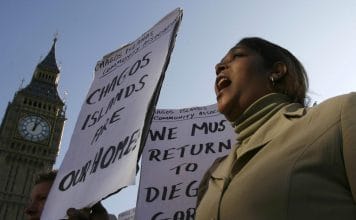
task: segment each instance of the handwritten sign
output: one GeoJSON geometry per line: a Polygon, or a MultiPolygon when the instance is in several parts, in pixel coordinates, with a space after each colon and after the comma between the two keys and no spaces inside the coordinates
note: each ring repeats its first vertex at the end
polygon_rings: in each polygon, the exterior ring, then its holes
{"type": "Polygon", "coordinates": [[[135,41],[105,56],[97,63],[93,82],[82,106],[70,144],[46,203],[41,219],[59,219],[65,216],[66,211],[69,207],[80,208],[91,206],[105,197],[123,187],[134,183],[138,153],[147,132],[154,108],[163,80],[165,70],[168,64],[170,54],[172,50],[178,26],[182,16],[181,9],[176,9],[165,17],[152,28],[135,41]]]}
{"type": "Polygon", "coordinates": [[[135,219],[139,220],[144,219],[150,220],[177,219],[193,220],[194,218],[197,193],[197,188],[204,173],[216,158],[227,154],[234,144],[235,140],[235,135],[233,129],[228,121],[221,114],[217,112],[216,105],[181,109],[157,109],[154,116],[147,141],[142,156],[142,165],[138,199],[136,209],[135,219]]]}

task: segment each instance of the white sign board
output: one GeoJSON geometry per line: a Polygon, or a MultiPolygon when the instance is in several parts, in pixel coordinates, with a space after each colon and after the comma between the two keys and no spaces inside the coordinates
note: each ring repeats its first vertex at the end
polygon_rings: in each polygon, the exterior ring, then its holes
{"type": "Polygon", "coordinates": [[[180,9],[176,9],[165,17],[151,29],[135,41],[105,56],[97,64],[95,68],[95,77],[80,112],[70,144],[46,203],[41,219],[56,220],[65,217],[66,210],[70,207],[79,208],[90,206],[112,193],[123,187],[134,183],[138,153],[143,139],[149,124],[145,123],[150,121],[163,79],[164,72],[168,64],[169,57],[172,50],[177,29],[183,13],[180,9]]]}
{"type": "Polygon", "coordinates": [[[227,154],[233,146],[235,142],[235,133],[230,123],[221,114],[217,112],[216,105],[173,110],[171,109],[157,109],[153,118],[146,144],[142,155],[139,194],[136,209],[135,220],[141,220],[182,219],[189,220],[194,218],[197,193],[198,186],[202,177],[205,172],[216,158],[227,154]]]}

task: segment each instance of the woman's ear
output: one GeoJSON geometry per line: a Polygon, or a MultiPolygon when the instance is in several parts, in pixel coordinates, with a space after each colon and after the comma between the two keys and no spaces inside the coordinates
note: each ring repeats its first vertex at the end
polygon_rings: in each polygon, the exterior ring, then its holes
{"type": "Polygon", "coordinates": [[[270,77],[271,77],[276,81],[281,80],[287,73],[287,65],[283,62],[279,61],[277,62],[273,65],[270,77]]]}

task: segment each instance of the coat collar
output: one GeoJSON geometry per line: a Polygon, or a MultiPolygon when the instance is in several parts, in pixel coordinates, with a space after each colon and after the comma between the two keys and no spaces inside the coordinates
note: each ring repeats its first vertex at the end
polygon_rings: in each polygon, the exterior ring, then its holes
{"type": "Polygon", "coordinates": [[[283,131],[289,127],[293,124],[293,120],[299,118],[303,117],[306,113],[306,109],[302,105],[298,103],[292,103],[287,105],[282,108],[271,117],[255,131],[253,135],[243,141],[240,148],[239,147],[236,151],[237,158],[241,157],[248,152],[256,149],[257,148],[261,148],[271,141],[283,131]]]}
{"type": "Polygon", "coordinates": [[[243,166],[247,163],[250,158],[269,143],[275,137],[282,131],[291,126],[293,119],[299,118],[305,115],[306,111],[300,103],[290,103],[288,98],[281,94],[272,93],[260,99],[247,109],[236,125],[235,130],[238,134],[237,143],[231,150],[231,152],[211,174],[211,177],[215,179],[220,189],[223,189],[226,182],[228,182],[231,177],[231,171],[235,169],[236,164],[243,166]]]}
{"type": "Polygon", "coordinates": [[[230,171],[233,163],[236,158],[235,154],[231,152],[236,152],[236,151],[239,146],[237,145],[235,145],[231,150],[231,151],[226,157],[220,164],[219,166],[218,166],[212,171],[211,176],[214,180],[215,179],[217,184],[220,189],[223,189],[224,185],[224,182],[228,181],[228,179],[230,175],[230,171]]]}
{"type": "Polygon", "coordinates": [[[277,93],[271,93],[262,97],[256,101],[242,113],[240,117],[236,120],[235,125],[235,131],[238,135],[237,136],[237,142],[242,143],[258,130],[262,126],[282,108],[290,103],[289,97],[283,94],[277,93]]]}

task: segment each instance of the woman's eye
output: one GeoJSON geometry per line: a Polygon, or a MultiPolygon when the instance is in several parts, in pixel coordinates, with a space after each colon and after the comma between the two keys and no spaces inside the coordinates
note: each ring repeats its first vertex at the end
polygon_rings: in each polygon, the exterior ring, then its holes
{"type": "Polygon", "coordinates": [[[242,57],[245,55],[242,53],[234,53],[233,56],[233,58],[242,57]]]}

